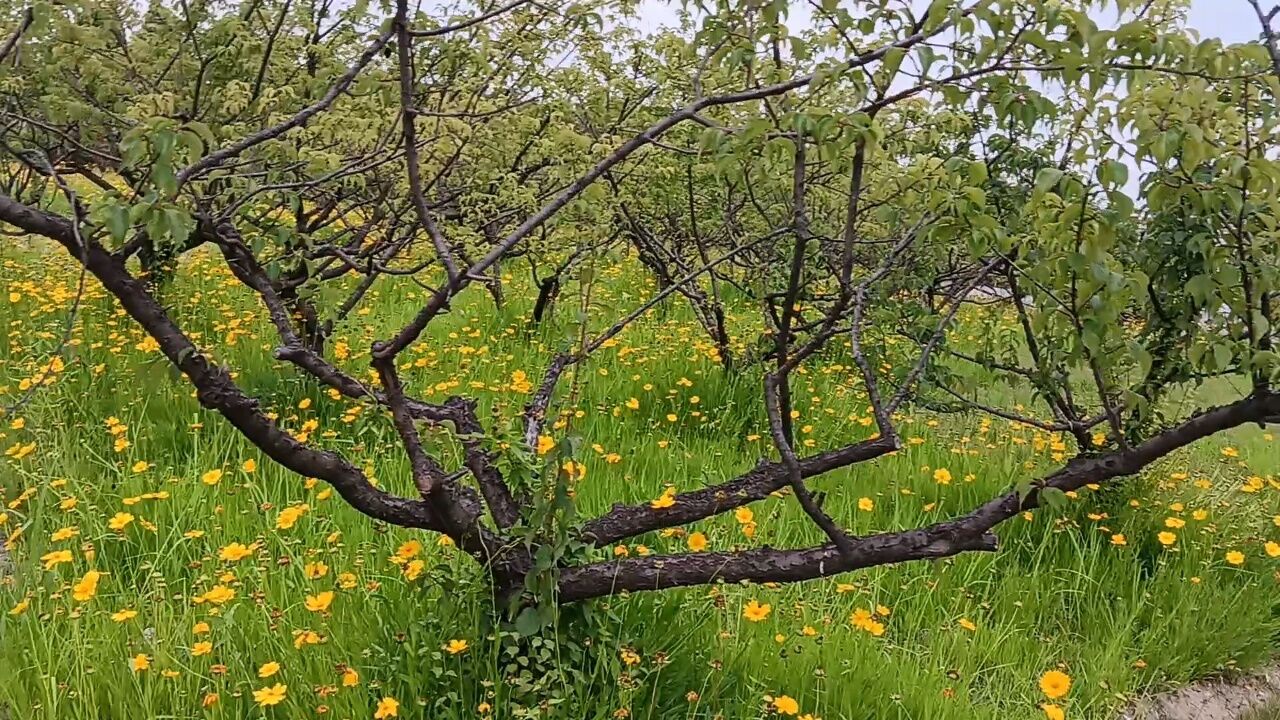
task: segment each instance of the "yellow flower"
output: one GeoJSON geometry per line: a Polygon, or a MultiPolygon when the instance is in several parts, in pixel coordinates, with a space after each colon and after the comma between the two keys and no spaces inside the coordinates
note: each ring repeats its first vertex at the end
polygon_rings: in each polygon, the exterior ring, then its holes
{"type": "Polygon", "coordinates": [[[1173,533],[1165,531],[1161,531],[1157,536],[1158,541],[1163,545],[1167,547],[1176,544],[1177,536],[1173,533]]]}
{"type": "Polygon", "coordinates": [[[378,703],[374,715],[375,720],[382,720],[386,718],[398,716],[398,711],[399,703],[394,698],[388,697],[384,697],[378,703]]]}
{"type": "Polygon", "coordinates": [[[150,658],[144,654],[138,654],[129,660],[129,667],[133,672],[138,673],[145,671],[150,668],[150,658]]]}
{"type": "Polygon", "coordinates": [[[761,604],[753,599],[744,607],[743,616],[748,620],[754,622],[760,622],[766,619],[771,612],[771,605],[767,603],[761,604]]]}
{"type": "Polygon", "coordinates": [[[20,615],[26,611],[30,604],[29,599],[25,598],[16,604],[9,610],[8,614],[12,616],[16,616],[20,615]]]}
{"type": "Polygon", "coordinates": [[[568,460],[563,464],[562,469],[567,477],[570,479],[580,480],[584,478],[586,473],[586,468],[584,464],[572,460],[568,460]]]}
{"type": "Polygon", "coordinates": [[[296,649],[300,649],[305,645],[311,645],[318,644],[324,641],[324,637],[312,630],[295,630],[293,633],[293,644],[296,649]]]}
{"type": "Polygon", "coordinates": [[[1119,546],[1123,546],[1127,545],[1127,540],[1124,534],[1117,533],[1112,535],[1110,539],[1112,544],[1119,546]]]}
{"type": "Polygon", "coordinates": [[[692,532],[687,539],[687,544],[690,550],[696,552],[700,552],[706,549],[708,543],[705,535],[701,532],[692,532]]]}
{"type": "Polygon", "coordinates": [[[314,596],[307,596],[305,600],[305,607],[312,612],[326,612],[329,608],[335,595],[332,591],[324,591],[314,596]]]}
{"type": "Polygon", "coordinates": [[[1057,670],[1052,670],[1043,674],[1039,681],[1040,688],[1045,695],[1051,699],[1056,699],[1064,696],[1069,692],[1071,685],[1071,678],[1066,674],[1057,670]]]}
{"type": "Polygon", "coordinates": [[[220,549],[219,554],[220,559],[227,562],[236,562],[252,555],[254,551],[254,546],[247,546],[241,543],[233,542],[220,549]]]}
{"type": "Polygon", "coordinates": [[[638,399],[634,397],[630,397],[625,403],[625,406],[629,409],[634,410],[638,410],[640,406],[640,403],[638,399]]]}
{"type": "Polygon", "coordinates": [[[195,624],[192,629],[192,633],[195,635],[200,635],[210,633],[210,627],[208,623],[203,621],[200,621],[195,624]]]}
{"type": "Polygon", "coordinates": [[[227,603],[234,598],[236,594],[234,590],[223,585],[219,584],[214,586],[197,598],[197,602],[207,602],[214,605],[219,605],[227,603]]]}
{"type": "Polygon", "coordinates": [[[1233,550],[1227,552],[1225,556],[1226,561],[1230,564],[1236,566],[1242,565],[1245,561],[1245,557],[1243,553],[1239,551],[1233,550]]]}
{"type": "Polygon", "coordinates": [[[208,708],[213,706],[219,702],[219,694],[210,692],[203,697],[201,704],[202,708],[208,708]]]}
{"type": "Polygon", "coordinates": [[[455,655],[464,652],[468,649],[468,641],[464,639],[452,639],[442,648],[450,653],[455,655]]]}
{"type": "Polygon", "coordinates": [[[54,542],[61,542],[72,538],[79,534],[79,529],[75,526],[68,526],[70,527],[65,527],[51,533],[50,540],[54,542]]]}
{"type": "Polygon", "coordinates": [[[752,522],[754,517],[753,511],[749,508],[744,506],[735,510],[735,520],[741,524],[747,524],[752,522]]]}
{"type": "Polygon", "coordinates": [[[952,476],[949,470],[945,468],[937,468],[933,474],[933,479],[939,484],[948,485],[952,480],[952,476]]]}
{"type": "Polygon", "coordinates": [[[420,559],[415,559],[406,564],[403,572],[405,579],[411,582],[419,577],[425,568],[425,562],[420,559]]]}
{"type": "Polygon", "coordinates": [[[858,508],[862,511],[869,512],[874,510],[874,502],[871,498],[863,497],[858,500],[858,508]]]}
{"type": "Polygon", "coordinates": [[[1270,541],[1265,544],[1264,548],[1267,555],[1273,558],[1280,557],[1280,544],[1273,541],[1270,541]]]}
{"type": "Polygon", "coordinates": [[[108,522],[108,527],[112,530],[122,530],[136,519],[132,514],[124,512],[117,512],[108,522]]]}
{"type": "Polygon", "coordinates": [[[308,562],[304,567],[304,575],[309,579],[313,580],[321,578],[327,575],[329,571],[329,567],[324,563],[320,561],[308,562]]]}
{"type": "Polygon", "coordinates": [[[303,398],[297,405],[298,409],[308,409],[312,404],[312,400],[309,398],[303,398]]]}
{"type": "Polygon", "coordinates": [[[273,676],[278,673],[281,667],[278,662],[271,661],[261,665],[257,672],[258,677],[263,678],[267,678],[273,676]]]}
{"type": "Polygon", "coordinates": [[[971,632],[976,631],[976,624],[970,620],[966,618],[962,618],[957,622],[961,627],[971,632]]]}
{"type": "MultiPolygon", "coordinates": [[[[863,608],[860,608],[850,615],[850,622],[854,627],[867,632],[873,636],[878,637],[882,636],[885,632],[885,628],[884,624],[874,620],[871,612],[863,608]]],[[[887,608],[884,608],[885,612],[881,612],[881,615],[888,616],[887,608]]]]}
{"type": "Polygon", "coordinates": [[[192,647],[191,652],[192,657],[197,657],[207,655],[212,652],[213,646],[211,642],[205,641],[196,642],[192,647]]]}
{"type": "Polygon", "coordinates": [[[406,560],[413,558],[421,552],[422,546],[420,542],[416,540],[409,540],[399,546],[396,552],[397,556],[406,560]]]}
{"type": "Polygon", "coordinates": [[[202,474],[201,479],[202,483],[212,486],[219,483],[223,475],[223,471],[220,469],[212,469],[202,474]]]}
{"type": "Polygon", "coordinates": [[[342,677],[342,685],[345,687],[353,687],[359,684],[359,675],[357,671],[351,667],[347,667],[343,670],[342,677]]]}
{"type": "Polygon", "coordinates": [[[305,504],[300,504],[286,508],[279,513],[276,523],[276,529],[284,530],[292,528],[301,517],[309,510],[309,506],[305,504]]]}
{"type": "Polygon", "coordinates": [[[127,609],[123,609],[112,614],[111,619],[118,623],[123,623],[137,616],[138,614],[137,610],[127,609]]]}
{"type": "Polygon", "coordinates": [[[1045,715],[1047,720],[1065,720],[1065,713],[1059,706],[1051,704],[1042,704],[1041,708],[1045,715]]]}
{"type": "Polygon", "coordinates": [[[259,705],[264,707],[276,705],[283,701],[287,691],[287,685],[277,683],[276,685],[262,688],[258,690],[253,691],[253,698],[259,705]]]}
{"type": "Polygon", "coordinates": [[[44,564],[44,569],[49,570],[63,563],[68,563],[73,561],[73,557],[70,550],[57,550],[42,555],[40,559],[44,564]]]}
{"type": "Polygon", "coordinates": [[[773,701],[774,707],[779,714],[786,715],[796,715],[799,711],[799,706],[797,700],[785,695],[777,696],[773,701]]]}
{"type": "Polygon", "coordinates": [[[671,507],[675,504],[675,488],[668,487],[659,497],[650,502],[650,506],[654,509],[663,509],[671,507]]]}
{"type": "Polygon", "coordinates": [[[242,464],[242,470],[246,473],[254,473],[257,468],[257,464],[254,459],[250,458],[245,460],[242,464]]]}
{"type": "Polygon", "coordinates": [[[131,468],[134,473],[141,473],[145,472],[150,468],[150,464],[144,460],[139,460],[133,464],[132,468],[131,468]]]}
{"type": "Polygon", "coordinates": [[[540,435],[537,440],[536,450],[538,455],[545,455],[551,451],[555,447],[555,443],[554,439],[546,435],[540,435]]]}
{"type": "Polygon", "coordinates": [[[86,572],[82,579],[73,586],[73,598],[79,602],[85,602],[93,598],[96,594],[99,581],[104,573],[94,570],[86,572]]]}

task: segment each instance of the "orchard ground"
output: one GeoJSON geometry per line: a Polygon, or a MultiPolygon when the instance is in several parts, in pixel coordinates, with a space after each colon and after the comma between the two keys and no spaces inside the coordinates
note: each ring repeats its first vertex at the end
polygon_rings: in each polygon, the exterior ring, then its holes
{"type": "MultiPolygon", "coordinates": [[[[1063,510],[1037,510],[1000,527],[1000,552],[894,566],[790,586],[722,586],[618,597],[564,610],[563,633],[518,643],[492,626],[481,571],[434,535],[374,524],[315,482],[291,475],[260,455],[220,418],[204,411],[151,343],[90,278],[62,361],[53,359],[77,293],[75,263],[40,243],[0,257],[0,404],[23,404],[0,425],[0,531],[14,566],[0,587],[0,708],[22,718],[430,717],[957,719],[1108,718],[1136,694],[1267,662],[1277,650],[1280,511],[1280,447],[1271,430],[1249,427],[1201,443],[1122,484],[1081,493],[1063,510]]],[[[565,384],[555,436],[581,435],[575,499],[586,516],[615,501],[640,502],[725,479],[771,454],[757,373],[726,374],[685,309],[675,301],[644,316],[565,384]]],[[[815,479],[830,512],[856,533],[913,527],[963,512],[1018,482],[1053,470],[1070,452],[1066,439],[1000,419],[912,409],[900,417],[906,446],[892,456],[815,479]]],[[[339,449],[384,485],[411,495],[408,468],[389,420],[374,408],[340,399],[271,359],[273,335],[263,310],[212,256],[197,253],[161,293],[196,342],[212,348],[286,428],[318,445],[339,449]]],[[[600,325],[645,301],[649,282],[625,259],[600,260],[591,288],[565,287],[554,321],[531,330],[521,291],[501,310],[473,289],[410,355],[404,379],[417,394],[436,400],[462,390],[482,399],[481,417],[496,428],[517,414],[552,354],[579,333],[576,310],[585,292],[589,324],[600,325]]],[[[595,553],[602,556],[769,545],[796,546],[820,539],[793,499],[781,494],[735,514],[595,553]]],[[[797,426],[806,453],[869,435],[875,430],[856,373],[838,349],[796,379],[797,426]]],[[[382,294],[339,329],[327,352],[346,369],[369,381],[368,346],[414,313],[423,296],[382,294]]],[[[965,313],[950,342],[977,343],[987,308],[965,313]]],[[[1211,384],[1177,398],[1187,407],[1209,404],[1220,387],[1211,384]]],[[[987,376],[974,375],[989,396],[1017,402],[987,376]]],[[[510,284],[526,285],[523,268],[510,267],[510,284]]],[[[893,356],[893,336],[874,338],[893,356]]],[[[743,302],[737,327],[755,310],[743,302]]]]}

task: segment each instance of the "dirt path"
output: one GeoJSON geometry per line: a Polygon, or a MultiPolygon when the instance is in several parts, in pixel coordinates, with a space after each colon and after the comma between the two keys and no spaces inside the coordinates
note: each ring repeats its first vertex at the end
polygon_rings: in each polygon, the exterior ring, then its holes
{"type": "Polygon", "coordinates": [[[1207,680],[1173,691],[1152,696],[1140,701],[1120,715],[1119,720],[1239,720],[1251,711],[1280,699],[1280,666],[1273,666],[1263,671],[1234,678],[1207,680]]]}

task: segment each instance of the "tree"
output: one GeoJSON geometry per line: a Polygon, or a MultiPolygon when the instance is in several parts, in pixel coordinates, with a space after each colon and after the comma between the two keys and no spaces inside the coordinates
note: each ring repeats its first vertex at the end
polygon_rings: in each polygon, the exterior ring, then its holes
{"type": "Polygon", "coordinates": [[[1240,425],[1280,421],[1274,300],[1279,263],[1275,114],[1280,64],[1270,13],[1259,12],[1263,41],[1231,48],[1193,40],[1178,23],[1180,2],[1115,2],[1116,26],[1100,29],[1089,15],[1104,2],[934,1],[923,15],[890,3],[817,4],[808,30],[788,30],[786,2],[700,4],[697,23],[654,44],[664,63],[602,28],[619,19],[608,5],[513,2],[453,9],[431,19],[399,0],[389,18],[360,3],[342,10],[322,0],[136,7],[113,0],[87,0],[18,14],[0,58],[12,73],[3,86],[5,174],[0,221],[58,243],[111,293],[195,388],[198,399],[284,468],[329,483],[356,509],[378,521],[445,534],[491,573],[494,591],[516,608],[721,581],[792,582],[890,563],[996,549],[998,523],[1086,486],[1130,475],[1189,443],[1240,425]],[[543,460],[538,453],[562,377],[673,292],[690,297],[717,345],[731,346],[721,295],[735,285],[761,306],[758,366],[775,458],[727,481],[578,520],[572,502],[575,444],[567,437],[543,460]],[[480,422],[474,401],[459,395],[437,404],[416,398],[404,355],[471,285],[486,285],[499,303],[499,265],[525,252],[570,267],[576,254],[605,252],[621,232],[662,282],[657,294],[556,354],[511,432],[480,422]],[[969,512],[929,526],[853,537],[825,509],[808,481],[831,470],[877,459],[901,447],[894,414],[939,393],[966,407],[1073,435],[1077,454],[1055,472],[1023,482],[969,512]],[[260,297],[281,340],[275,356],[347,397],[366,399],[386,412],[408,459],[417,498],[379,488],[341,454],[303,443],[284,431],[185,332],[161,299],[165,264],[206,243],[216,249],[237,279],[260,297]],[[817,545],[613,559],[600,547],[732,511],[786,489],[828,539],[817,545]],[[817,356],[848,356],[878,434],[803,457],[791,425],[793,376],[817,356]],[[374,282],[419,284],[429,290],[415,317],[369,349],[376,384],[345,373],[327,357],[328,322],[349,317],[374,282]],[[1022,335],[972,356],[950,346],[947,330],[974,295],[1008,297],[1022,335]],[[967,363],[1033,390],[1052,420],[987,405],[955,388],[955,374],[967,363]],[[1160,401],[1168,389],[1227,372],[1250,377],[1249,390],[1232,403],[1176,417],[1160,401]],[[424,426],[453,437],[464,467],[448,469],[421,438],[424,426]],[[318,287],[360,276],[339,302],[318,287]],[[102,192],[82,198],[65,178],[85,176],[102,192]],[[1137,203],[1128,193],[1130,167],[1143,170],[1137,203]]]}

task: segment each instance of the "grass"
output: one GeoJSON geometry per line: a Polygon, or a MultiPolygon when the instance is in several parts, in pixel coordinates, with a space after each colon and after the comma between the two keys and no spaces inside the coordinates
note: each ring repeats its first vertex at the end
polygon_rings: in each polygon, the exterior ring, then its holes
{"type": "MultiPolygon", "coordinates": [[[[1071,691],[1056,702],[1072,718],[1107,718],[1134,693],[1268,661],[1277,648],[1276,564],[1263,544],[1280,536],[1280,452],[1271,434],[1250,427],[1201,443],[1122,486],[1081,494],[1064,513],[1041,511],[1000,528],[1001,552],[889,567],[788,587],[732,586],[615,598],[591,605],[589,620],[562,624],[563,634],[518,646],[492,628],[477,568],[431,535],[377,525],[261,456],[219,418],[204,412],[131,322],[92,284],[66,365],[0,428],[0,487],[15,572],[0,582],[0,706],[30,718],[371,717],[383,698],[394,698],[404,717],[770,718],[785,694],[811,717],[942,720],[1044,718],[1038,678],[1052,668],[1071,675],[1071,691]],[[106,572],[91,600],[75,601],[72,588],[91,568],[106,572]],[[874,613],[886,630],[878,637],[849,623],[856,610],[874,613]],[[260,707],[253,692],[280,683],[287,687],[279,705],[260,707]],[[1169,549],[1156,540],[1170,516],[1186,523],[1169,549]],[[245,560],[221,560],[218,551],[234,541],[254,548],[245,560]],[[219,584],[236,594],[222,606],[195,600],[219,584]],[[745,619],[742,608],[753,599],[772,608],[760,623],[745,619]],[[308,510],[289,528],[279,529],[280,510],[305,504],[308,510]],[[334,591],[328,612],[309,611],[306,599],[334,591]],[[73,560],[43,570],[42,556],[69,549],[73,560]],[[118,512],[134,516],[121,530],[108,527],[118,512]],[[1228,549],[1246,554],[1241,567],[1223,560],[1228,549]],[[443,649],[453,639],[468,642],[456,655],[443,649]],[[281,665],[271,677],[258,677],[267,662],[281,665]],[[425,561],[413,580],[410,559],[425,561]]],[[[567,428],[585,439],[577,501],[582,515],[726,479],[768,454],[756,377],[724,375],[689,317],[674,305],[643,318],[566,387],[567,428]]],[[[900,422],[909,444],[894,456],[819,478],[829,511],[856,532],[911,527],[963,511],[1020,480],[1055,468],[1063,451],[1053,436],[1001,420],[911,411],[900,422]],[[945,486],[932,478],[944,466],[954,479],[945,486]]],[[[290,429],[349,456],[391,490],[413,494],[390,422],[373,409],[339,399],[270,359],[273,338],[261,308],[209,257],[188,263],[166,297],[190,332],[290,429]]],[[[529,334],[519,301],[497,312],[480,291],[470,295],[411,352],[410,387],[434,400],[463,391],[482,399],[481,417],[510,417],[524,403],[512,373],[538,378],[550,353],[574,333],[569,287],[558,322],[529,334]]],[[[1,257],[0,403],[11,404],[48,363],[76,283],[67,261],[39,248],[1,257]]],[[[815,451],[871,433],[854,373],[835,356],[809,369],[796,383],[798,426],[815,451]]],[[[732,515],[700,523],[713,548],[799,545],[821,538],[790,497],[755,504],[753,538],[732,515]]],[[[368,345],[412,314],[422,295],[379,286],[364,314],[338,330],[346,369],[366,376],[368,345]]],[[[601,307],[634,308],[645,291],[619,266],[604,269],[593,298],[601,307]]],[[[686,540],[679,532],[643,537],[627,553],[679,551],[686,540]]],[[[978,331],[977,318],[966,318],[957,342],[978,331]]],[[[453,450],[441,438],[432,441],[446,459],[453,450]]],[[[1197,402],[1226,390],[1208,387],[1197,402]]]]}
{"type": "Polygon", "coordinates": [[[1241,720],[1280,720],[1280,703],[1273,702],[1255,709],[1243,716],[1241,720]]]}

